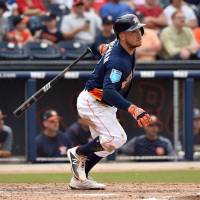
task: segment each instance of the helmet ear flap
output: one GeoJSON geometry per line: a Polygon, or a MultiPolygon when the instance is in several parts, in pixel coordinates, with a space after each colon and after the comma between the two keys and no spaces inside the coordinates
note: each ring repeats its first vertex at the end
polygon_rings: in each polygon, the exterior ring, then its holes
{"type": "Polygon", "coordinates": [[[144,34],[144,28],[142,27],[140,29],[142,37],[144,34]]]}

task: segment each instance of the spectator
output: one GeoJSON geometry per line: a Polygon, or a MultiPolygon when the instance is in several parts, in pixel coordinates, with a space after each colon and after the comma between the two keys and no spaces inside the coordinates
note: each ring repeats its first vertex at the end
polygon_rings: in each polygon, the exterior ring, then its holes
{"type": "Polygon", "coordinates": [[[70,9],[71,9],[73,4],[73,0],[50,0],[50,3],[55,4],[60,4],[61,6],[64,5],[68,7],[70,9]]]}
{"type": "Polygon", "coordinates": [[[90,14],[90,18],[94,20],[97,31],[102,29],[102,21],[100,17],[99,16],[92,7],[92,2],[93,4],[94,0],[84,0],[85,11],[89,16],[90,14]]]}
{"type": "Polygon", "coordinates": [[[108,16],[103,18],[103,28],[101,32],[99,33],[95,39],[95,41],[93,45],[92,44],[92,49],[94,54],[97,59],[102,56],[101,55],[99,52],[99,45],[104,44],[108,44],[115,39],[115,34],[113,32],[113,20],[111,16],[108,16]]]}
{"type": "Polygon", "coordinates": [[[199,45],[200,45],[200,27],[198,27],[194,29],[193,32],[196,40],[199,45]]]}
{"type": "Polygon", "coordinates": [[[75,122],[66,130],[66,134],[70,141],[73,148],[74,147],[80,145],[82,145],[88,143],[89,139],[91,138],[91,134],[90,133],[89,128],[85,120],[81,118],[80,118],[75,122]]]}
{"type": "Polygon", "coordinates": [[[38,135],[36,139],[37,149],[37,156],[44,157],[53,157],[66,156],[67,149],[71,147],[70,141],[69,140],[63,132],[59,131],[59,125],[60,117],[56,111],[54,110],[47,110],[43,115],[43,126],[44,128],[41,134],[38,135]]]}
{"type": "Polygon", "coordinates": [[[161,50],[161,42],[157,34],[157,31],[153,29],[146,27],[144,33],[143,37],[142,38],[142,44],[139,48],[138,46],[136,53],[137,61],[155,61],[157,58],[161,50]]]}
{"type": "Polygon", "coordinates": [[[7,18],[14,16],[18,16],[19,15],[18,6],[15,0],[9,0],[6,2],[7,10],[4,14],[4,17],[7,18]]]}
{"type": "Polygon", "coordinates": [[[26,25],[27,23],[27,17],[17,16],[13,18],[13,24],[15,28],[15,29],[7,33],[6,37],[9,42],[12,42],[16,44],[21,47],[22,46],[28,42],[33,40],[31,32],[28,30],[26,25]]]}
{"type": "Polygon", "coordinates": [[[122,147],[120,151],[123,153],[130,155],[137,156],[172,156],[174,155],[174,151],[171,143],[168,139],[161,136],[159,136],[159,134],[161,127],[161,123],[160,121],[156,116],[152,115],[151,118],[152,118],[152,122],[149,126],[144,128],[146,134],[132,138],[129,142],[122,147]]]}
{"type": "Polygon", "coordinates": [[[4,2],[0,1],[0,41],[1,41],[3,40],[6,33],[7,32],[9,31],[9,23],[8,19],[4,17],[4,14],[7,9],[7,8],[4,2]]]}
{"type": "Polygon", "coordinates": [[[162,28],[167,25],[167,20],[163,12],[163,10],[160,5],[159,5],[157,0],[145,0],[145,4],[137,6],[136,11],[143,15],[144,17],[143,21],[146,25],[149,28],[156,29],[160,30],[158,29],[162,28]]]}
{"type": "Polygon", "coordinates": [[[133,11],[131,7],[124,3],[122,3],[118,0],[110,0],[110,2],[102,6],[100,10],[100,15],[102,18],[108,16],[112,16],[114,21],[115,21],[117,17],[124,15],[124,14],[133,13],[133,11]]]}
{"type": "Polygon", "coordinates": [[[176,11],[172,16],[173,23],[172,25],[167,27],[161,32],[161,36],[160,36],[163,47],[163,49],[161,53],[161,57],[165,59],[191,59],[196,57],[197,49],[198,51],[199,46],[195,40],[195,38],[191,29],[191,28],[185,26],[185,18],[184,14],[180,11],[176,11]]]}
{"type": "Polygon", "coordinates": [[[54,44],[59,42],[65,39],[62,33],[57,27],[57,18],[54,14],[50,14],[46,16],[44,20],[44,27],[40,30],[36,32],[36,38],[38,38],[45,41],[46,42],[50,44],[54,44]]]}
{"type": "Polygon", "coordinates": [[[107,3],[109,0],[94,0],[92,4],[92,6],[96,12],[97,13],[99,13],[99,11],[103,5],[107,3]]]}
{"type": "Polygon", "coordinates": [[[87,44],[91,44],[93,43],[96,36],[96,24],[95,20],[91,18],[89,14],[85,12],[85,9],[83,0],[74,0],[72,11],[69,15],[64,16],[62,21],[61,24],[61,31],[65,36],[66,39],[73,40],[71,39],[80,40],[87,44]]]}
{"type": "Polygon", "coordinates": [[[12,146],[13,138],[13,134],[12,129],[4,124],[5,115],[3,114],[1,110],[0,111],[0,155],[1,159],[3,157],[7,157],[11,156],[12,146]]]}
{"type": "Polygon", "coordinates": [[[200,110],[196,108],[194,110],[194,120],[193,124],[194,140],[194,147],[195,151],[200,151],[200,110]]]}
{"type": "Polygon", "coordinates": [[[45,15],[46,10],[47,11],[44,4],[42,0],[16,0],[16,4],[17,3],[20,14],[23,14],[29,16],[38,16],[45,15]]]}
{"type": "Polygon", "coordinates": [[[194,12],[187,4],[182,1],[184,0],[172,0],[171,4],[164,9],[164,13],[167,19],[169,25],[173,24],[172,23],[172,16],[175,11],[180,11],[185,14],[186,20],[185,19],[186,26],[187,26],[193,29],[194,27],[195,29],[198,25],[198,22],[194,12]]]}

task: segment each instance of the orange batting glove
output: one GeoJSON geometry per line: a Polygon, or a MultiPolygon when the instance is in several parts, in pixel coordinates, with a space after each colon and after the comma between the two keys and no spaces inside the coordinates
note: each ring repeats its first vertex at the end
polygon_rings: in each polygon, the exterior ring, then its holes
{"type": "Polygon", "coordinates": [[[100,44],[98,48],[99,53],[102,55],[104,55],[108,49],[110,47],[106,44],[100,44]]]}
{"type": "Polygon", "coordinates": [[[149,125],[150,125],[151,121],[151,118],[149,114],[141,108],[137,107],[136,105],[132,104],[128,109],[128,111],[134,118],[137,122],[140,127],[145,127],[149,125]]]}

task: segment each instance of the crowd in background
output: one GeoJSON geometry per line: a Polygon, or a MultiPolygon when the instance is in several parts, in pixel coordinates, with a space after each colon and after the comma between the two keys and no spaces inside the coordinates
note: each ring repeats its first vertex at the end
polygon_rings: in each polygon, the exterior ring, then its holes
{"type": "Polygon", "coordinates": [[[63,41],[75,41],[74,45],[77,49],[79,46],[78,42],[91,46],[96,58],[98,58],[98,46],[102,43],[108,43],[115,39],[115,36],[112,27],[114,20],[121,15],[129,13],[134,13],[139,16],[140,20],[146,24],[145,29],[145,33],[143,37],[143,45],[136,51],[137,61],[153,61],[159,59],[200,59],[200,4],[198,0],[125,0],[121,1],[117,0],[39,0],[0,0],[0,41],[6,41],[15,44],[21,48],[30,42],[43,42],[59,47],[59,43],[63,41]]]}

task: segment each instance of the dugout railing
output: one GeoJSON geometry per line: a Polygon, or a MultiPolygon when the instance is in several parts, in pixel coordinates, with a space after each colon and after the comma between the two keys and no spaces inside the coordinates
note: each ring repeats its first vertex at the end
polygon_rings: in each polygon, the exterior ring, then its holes
{"type": "MultiPolygon", "coordinates": [[[[183,105],[181,105],[183,110],[183,124],[184,136],[183,140],[184,146],[184,153],[183,158],[186,160],[194,160],[194,150],[193,146],[194,142],[193,130],[193,113],[194,91],[194,82],[200,78],[200,69],[198,69],[200,65],[199,61],[176,62],[148,63],[139,64],[138,70],[135,71],[135,79],[140,80],[147,79],[151,81],[161,79],[167,80],[173,83],[173,129],[174,135],[173,137],[174,147],[178,148],[179,123],[180,113],[179,111],[180,107],[179,103],[180,99],[179,91],[180,89],[180,81],[183,85],[183,105]],[[177,68],[181,67],[181,69],[177,68]]],[[[9,104],[9,111],[8,116],[11,116],[11,112],[15,107],[21,103],[27,98],[37,91],[38,87],[38,81],[44,81],[39,86],[40,86],[53,77],[69,63],[52,60],[51,64],[46,61],[10,61],[2,61],[0,64],[0,76],[1,84],[4,84],[4,80],[8,80],[12,82],[16,80],[23,81],[24,85],[19,87],[15,87],[15,90],[19,89],[19,96],[20,94],[20,90],[24,90],[24,96],[19,97],[15,104],[11,106],[11,102],[15,100],[15,96],[6,102],[0,100],[1,105],[9,104]],[[48,68],[44,68],[48,65],[48,68]]],[[[32,162],[36,162],[36,151],[35,138],[38,131],[38,126],[36,117],[37,113],[37,104],[34,104],[21,119],[14,119],[17,125],[20,121],[24,121],[25,141],[25,150],[26,160],[32,162]]],[[[86,80],[89,76],[94,65],[96,61],[82,61],[74,70],[65,74],[63,80],[73,80],[75,84],[77,80],[81,79],[86,80]]],[[[6,85],[5,85],[0,88],[8,89],[6,85]]],[[[50,91],[51,95],[55,92],[54,91],[50,91]]],[[[12,93],[12,89],[9,87],[10,92],[12,93]]],[[[16,134],[15,138],[17,138],[16,134]]]]}

